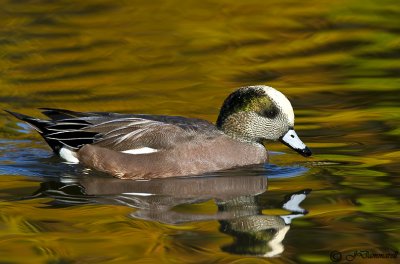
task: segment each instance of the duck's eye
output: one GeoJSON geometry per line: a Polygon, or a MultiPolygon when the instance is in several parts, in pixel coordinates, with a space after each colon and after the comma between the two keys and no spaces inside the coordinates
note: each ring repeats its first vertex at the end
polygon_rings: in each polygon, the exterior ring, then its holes
{"type": "Polygon", "coordinates": [[[266,117],[271,119],[277,116],[279,110],[275,107],[270,108],[266,109],[265,109],[260,112],[259,114],[264,117],[266,117]]]}

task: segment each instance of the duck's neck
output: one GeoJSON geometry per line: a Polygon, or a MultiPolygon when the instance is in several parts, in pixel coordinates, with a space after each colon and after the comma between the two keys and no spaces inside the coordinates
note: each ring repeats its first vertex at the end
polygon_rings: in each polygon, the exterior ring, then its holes
{"type": "Polygon", "coordinates": [[[243,126],[244,125],[237,122],[239,121],[232,119],[231,121],[229,118],[222,123],[223,124],[217,122],[216,127],[220,130],[225,134],[233,139],[237,140],[238,141],[247,143],[252,144],[258,144],[261,142],[260,141],[254,138],[248,133],[246,133],[246,131],[243,126]]]}

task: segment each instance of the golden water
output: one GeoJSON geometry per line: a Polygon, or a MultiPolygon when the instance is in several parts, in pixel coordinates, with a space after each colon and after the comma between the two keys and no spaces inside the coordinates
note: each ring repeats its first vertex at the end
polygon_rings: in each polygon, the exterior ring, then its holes
{"type": "MultiPolygon", "coordinates": [[[[3,112],[0,121],[0,263],[153,263],[329,263],[331,251],[343,252],[343,258],[357,250],[369,250],[371,254],[400,250],[399,230],[400,86],[400,6],[397,1],[349,0],[345,1],[98,1],[0,1],[0,108],[37,116],[39,107],[65,108],[80,111],[104,111],[180,115],[215,120],[223,99],[234,89],[244,85],[265,84],[278,88],[291,99],[296,115],[296,130],[315,155],[306,159],[278,144],[267,145],[274,152],[270,164],[218,173],[219,180],[215,183],[214,176],[201,179],[166,182],[121,187],[119,182],[72,165],[63,164],[31,129],[3,112]],[[292,220],[291,225],[273,225],[274,217],[291,214],[280,207],[285,196],[307,188],[313,189],[301,205],[310,213],[292,220]],[[156,200],[140,197],[135,200],[118,197],[121,192],[159,189],[164,186],[156,200]],[[255,216],[270,224],[271,228],[240,230],[237,222],[249,223],[255,216]],[[229,187],[246,200],[233,209],[224,203],[232,199],[229,187]],[[281,242],[269,245],[279,232],[286,232],[281,242]],[[149,208],[155,204],[162,204],[161,208],[149,208]],[[282,251],[272,258],[274,250],[282,251]],[[215,186],[215,191],[203,187],[215,186]]],[[[399,258],[363,259],[359,255],[354,263],[397,263],[399,258]]]]}

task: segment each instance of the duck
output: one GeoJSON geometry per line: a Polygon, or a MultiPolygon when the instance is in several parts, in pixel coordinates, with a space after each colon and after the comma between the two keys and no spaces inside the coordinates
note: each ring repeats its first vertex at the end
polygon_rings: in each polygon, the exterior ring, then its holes
{"type": "Polygon", "coordinates": [[[78,112],[64,109],[40,108],[41,112],[50,119],[41,119],[6,110],[10,114],[19,119],[26,122],[40,134],[55,153],[68,163],[78,163],[87,168],[107,173],[117,178],[135,180],[197,175],[249,165],[267,163],[269,154],[263,144],[268,141],[280,141],[306,158],[313,154],[298,136],[294,128],[295,117],[292,105],[285,95],[274,88],[263,85],[240,87],[231,93],[224,101],[215,124],[206,120],[176,116],[137,114],[127,114],[104,112],[78,112]]]}

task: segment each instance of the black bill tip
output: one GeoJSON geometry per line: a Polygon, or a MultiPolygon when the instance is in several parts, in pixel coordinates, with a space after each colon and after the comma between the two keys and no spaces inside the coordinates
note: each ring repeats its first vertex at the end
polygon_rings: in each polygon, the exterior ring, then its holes
{"type": "Polygon", "coordinates": [[[302,142],[293,129],[289,129],[280,139],[280,141],[287,146],[300,154],[305,157],[308,157],[312,155],[312,153],[310,149],[302,142]]]}
{"type": "Polygon", "coordinates": [[[306,147],[303,149],[296,150],[298,149],[295,150],[300,154],[305,157],[308,157],[312,155],[312,154],[311,150],[307,147],[306,147]]]}

